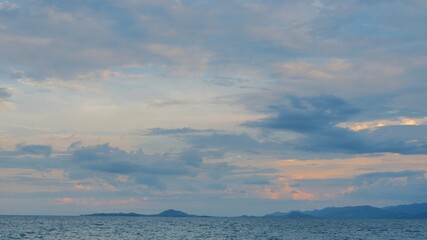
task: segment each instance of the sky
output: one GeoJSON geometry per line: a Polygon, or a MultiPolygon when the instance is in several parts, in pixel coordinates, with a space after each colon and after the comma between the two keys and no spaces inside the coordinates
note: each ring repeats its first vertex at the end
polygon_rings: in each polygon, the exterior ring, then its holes
{"type": "Polygon", "coordinates": [[[40,214],[73,215],[97,212],[124,212],[155,213],[172,208],[195,214],[219,216],[260,215],[276,211],[309,210],[331,206],[367,205],[384,206],[427,201],[427,27],[427,2],[423,0],[267,0],[85,0],[65,1],[43,0],[0,0],[0,214],[40,214]]]}

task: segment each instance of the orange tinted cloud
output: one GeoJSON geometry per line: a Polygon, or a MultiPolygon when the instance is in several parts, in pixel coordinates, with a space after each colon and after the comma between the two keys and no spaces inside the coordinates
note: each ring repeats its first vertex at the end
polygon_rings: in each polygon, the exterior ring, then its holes
{"type": "Polygon", "coordinates": [[[292,199],[299,200],[314,200],[315,198],[316,197],[312,194],[307,192],[303,192],[298,190],[299,191],[294,192],[292,195],[292,199]]]}
{"type": "Polygon", "coordinates": [[[312,193],[310,193],[306,191],[302,191],[301,189],[289,186],[288,184],[284,184],[284,186],[280,188],[268,187],[264,187],[263,190],[262,195],[264,198],[273,199],[271,200],[284,199],[305,200],[312,200],[316,199],[316,196],[312,193]]]}
{"type": "Polygon", "coordinates": [[[70,198],[66,197],[67,198],[63,198],[57,199],[58,204],[59,203],[66,204],[70,204],[75,202],[75,199],[74,198],[70,198]]]}
{"type": "Polygon", "coordinates": [[[263,192],[263,196],[269,199],[271,199],[276,200],[280,198],[280,194],[279,193],[274,191],[273,189],[269,187],[265,187],[263,192]]]}

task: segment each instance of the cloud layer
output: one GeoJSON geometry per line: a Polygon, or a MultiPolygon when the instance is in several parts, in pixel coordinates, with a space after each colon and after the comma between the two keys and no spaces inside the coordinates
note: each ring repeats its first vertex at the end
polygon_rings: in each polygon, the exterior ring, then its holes
{"type": "Polygon", "coordinates": [[[426,37],[427,5],[422,1],[303,0],[299,1],[242,1],[238,0],[194,1],[190,0],[164,1],[107,0],[103,1],[0,0],[0,211],[6,214],[75,214],[98,210],[154,212],[173,207],[195,213],[217,215],[261,214],[281,210],[357,204],[389,205],[422,201],[425,197],[427,132],[426,37]]]}

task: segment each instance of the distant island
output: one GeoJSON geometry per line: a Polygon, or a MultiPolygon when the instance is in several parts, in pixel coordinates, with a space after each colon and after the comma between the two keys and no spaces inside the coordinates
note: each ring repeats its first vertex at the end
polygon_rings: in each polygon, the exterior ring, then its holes
{"type": "Polygon", "coordinates": [[[191,215],[184,212],[175,210],[173,209],[169,209],[157,214],[139,214],[131,212],[129,213],[97,213],[85,215],[81,215],[84,216],[99,216],[104,217],[102,216],[115,217],[203,217],[205,216],[201,216],[191,215]]]}
{"type": "MultiPolygon", "coordinates": [[[[335,218],[344,219],[427,219],[427,202],[425,203],[417,203],[405,205],[391,206],[379,208],[366,205],[362,206],[334,207],[329,207],[318,210],[306,211],[275,212],[261,216],[239,216],[243,218],[272,218],[295,219],[307,219],[322,218],[331,219],[335,218]]],[[[130,212],[132,213],[98,213],[83,215],[81,216],[112,217],[210,217],[208,216],[191,215],[184,212],[172,209],[170,209],[157,214],[141,214],[130,212]]]]}
{"type": "Polygon", "coordinates": [[[265,215],[262,217],[271,218],[323,218],[358,219],[427,219],[427,203],[416,203],[414,204],[404,205],[383,207],[381,208],[369,206],[368,205],[362,206],[334,207],[329,207],[318,210],[306,211],[293,211],[285,213],[277,212],[265,215]]]}

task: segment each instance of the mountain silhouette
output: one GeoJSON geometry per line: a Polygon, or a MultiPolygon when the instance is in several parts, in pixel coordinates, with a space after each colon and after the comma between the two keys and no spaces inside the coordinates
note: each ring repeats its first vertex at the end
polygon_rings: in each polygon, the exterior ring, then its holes
{"type": "Polygon", "coordinates": [[[198,217],[195,215],[190,215],[184,212],[175,210],[173,209],[169,209],[157,214],[139,214],[131,212],[132,213],[97,213],[85,215],[82,216],[108,216],[127,217],[198,217]]]}
{"type": "Polygon", "coordinates": [[[163,217],[188,217],[193,215],[190,215],[184,212],[175,210],[173,209],[168,209],[170,210],[166,210],[154,216],[163,217]]]}
{"type": "Polygon", "coordinates": [[[393,213],[375,207],[369,206],[356,206],[352,207],[333,207],[325,208],[321,210],[307,211],[303,213],[322,218],[361,218],[365,219],[376,218],[389,218],[394,217],[393,213]]]}
{"type": "Polygon", "coordinates": [[[336,218],[359,219],[427,219],[427,203],[416,203],[412,204],[395,206],[391,206],[380,208],[369,206],[368,205],[362,206],[333,207],[329,207],[318,210],[306,211],[303,212],[293,211],[287,213],[277,212],[270,214],[265,215],[264,217],[300,218],[307,218],[311,217],[320,218],[336,218]]]}
{"type": "MultiPolygon", "coordinates": [[[[427,219],[427,203],[415,203],[405,205],[391,206],[379,208],[366,205],[364,206],[331,207],[324,208],[319,210],[305,211],[276,212],[264,215],[263,218],[278,218],[299,219],[322,218],[333,218],[356,219],[427,219]]],[[[140,214],[131,212],[129,213],[96,213],[82,216],[97,216],[102,217],[106,216],[119,217],[209,217],[205,216],[191,215],[184,212],[172,209],[169,209],[157,214],[140,214]]],[[[255,216],[244,215],[240,217],[250,218],[255,216]]]]}
{"type": "Polygon", "coordinates": [[[427,213],[427,203],[413,203],[415,204],[402,205],[385,207],[381,208],[384,210],[395,213],[409,214],[413,214],[416,215],[422,213],[427,213]]]}

